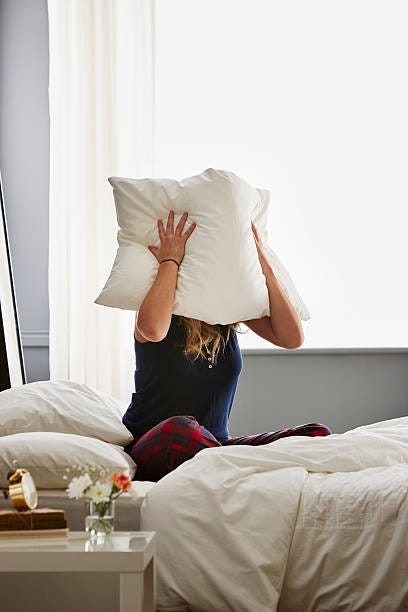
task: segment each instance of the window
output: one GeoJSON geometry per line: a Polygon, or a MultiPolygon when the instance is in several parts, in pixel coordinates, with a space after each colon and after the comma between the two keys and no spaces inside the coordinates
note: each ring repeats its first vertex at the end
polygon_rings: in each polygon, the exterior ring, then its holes
{"type": "MultiPolygon", "coordinates": [[[[408,166],[408,84],[406,76],[408,4],[401,2],[307,2],[186,0],[157,0],[156,63],[156,176],[189,176],[210,166],[231,169],[254,185],[271,190],[270,244],[286,266],[313,318],[303,323],[305,342],[302,348],[343,347],[406,347],[408,342],[407,236],[408,182],[405,174],[408,166]]],[[[249,330],[242,347],[272,347],[249,330]]]]}

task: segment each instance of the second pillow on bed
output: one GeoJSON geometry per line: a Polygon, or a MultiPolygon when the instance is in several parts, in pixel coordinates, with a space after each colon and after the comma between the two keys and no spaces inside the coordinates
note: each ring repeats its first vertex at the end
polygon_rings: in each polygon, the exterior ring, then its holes
{"type": "Polygon", "coordinates": [[[39,381],[11,388],[0,392],[0,437],[15,434],[33,432],[56,432],[87,436],[124,447],[132,441],[133,436],[123,424],[121,418],[126,409],[125,403],[109,395],[84,384],[63,380],[39,381]]]}

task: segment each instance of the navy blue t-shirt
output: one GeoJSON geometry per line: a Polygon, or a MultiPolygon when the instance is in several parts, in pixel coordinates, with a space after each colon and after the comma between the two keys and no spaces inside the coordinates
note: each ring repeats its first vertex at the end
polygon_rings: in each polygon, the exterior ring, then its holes
{"type": "MultiPolygon", "coordinates": [[[[194,361],[191,355],[187,358],[182,351],[185,344],[185,331],[177,315],[173,314],[167,336],[159,342],[140,342],[134,338],[136,363],[135,376],[135,391],[132,395],[132,400],[121,421],[137,439],[161,421],[176,415],[191,415],[222,443],[229,438],[228,421],[238,381],[242,368],[242,357],[236,332],[232,329],[224,351],[222,341],[215,365],[209,359],[201,356],[194,361]]],[[[222,335],[226,340],[228,325],[218,325],[222,335]]]]}

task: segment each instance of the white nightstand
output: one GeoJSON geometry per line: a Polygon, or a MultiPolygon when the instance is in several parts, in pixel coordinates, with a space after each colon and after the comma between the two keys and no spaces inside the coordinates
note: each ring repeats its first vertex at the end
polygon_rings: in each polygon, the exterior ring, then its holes
{"type": "MultiPolygon", "coordinates": [[[[7,575],[21,573],[50,573],[59,572],[64,574],[105,572],[118,574],[120,578],[118,611],[123,612],[156,612],[155,583],[155,532],[129,531],[115,531],[103,543],[89,544],[87,532],[71,531],[67,538],[36,538],[0,540],[0,586],[2,594],[7,590],[7,575]]],[[[56,598],[52,604],[55,610],[61,609],[61,603],[64,599],[64,594],[60,588],[54,593],[43,593],[49,605],[51,596],[56,598]]],[[[77,610],[81,610],[81,588],[75,592],[77,603],[77,610]]],[[[87,592],[86,575],[82,586],[87,592]]],[[[11,609],[12,596],[5,610],[11,609]]],[[[70,590],[70,581],[67,575],[66,586],[70,590]]]]}

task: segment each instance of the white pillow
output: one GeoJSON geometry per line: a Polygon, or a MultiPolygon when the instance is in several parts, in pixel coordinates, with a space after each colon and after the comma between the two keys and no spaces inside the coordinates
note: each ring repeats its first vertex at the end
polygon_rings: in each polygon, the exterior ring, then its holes
{"type": "Polygon", "coordinates": [[[82,435],[100,439],[124,447],[133,440],[133,436],[122,422],[122,416],[128,407],[125,403],[105,393],[96,390],[86,385],[70,381],[58,380],[35,382],[11,388],[0,392],[0,437],[16,433],[49,431],[82,435]]]}
{"type": "Polygon", "coordinates": [[[285,267],[267,243],[267,220],[270,201],[270,191],[252,186],[232,172],[210,168],[201,173],[178,181],[165,178],[148,178],[138,179],[115,177],[107,178],[113,189],[119,227],[118,238],[119,245],[110,275],[95,303],[111,307],[137,311],[156,277],[159,263],[147,247],[151,245],[160,245],[157,223],[162,218],[165,228],[170,209],[175,211],[174,229],[185,210],[189,213],[184,232],[194,220],[197,225],[186,242],[185,255],[179,269],[173,313],[199,319],[211,324],[225,324],[269,315],[269,298],[264,276],[259,262],[251,226],[251,219],[259,231],[269,260],[274,271],[301,319],[308,320],[310,315],[285,267]]]}
{"type": "Polygon", "coordinates": [[[80,435],[52,432],[28,432],[0,437],[0,487],[7,488],[9,484],[7,478],[7,474],[13,467],[13,459],[17,460],[20,467],[29,469],[37,488],[56,489],[67,488],[70,478],[68,474],[68,481],[64,480],[65,468],[75,465],[96,464],[113,471],[119,472],[123,471],[131,480],[136,472],[136,464],[133,460],[120,446],[101,441],[95,438],[80,435]]]}

